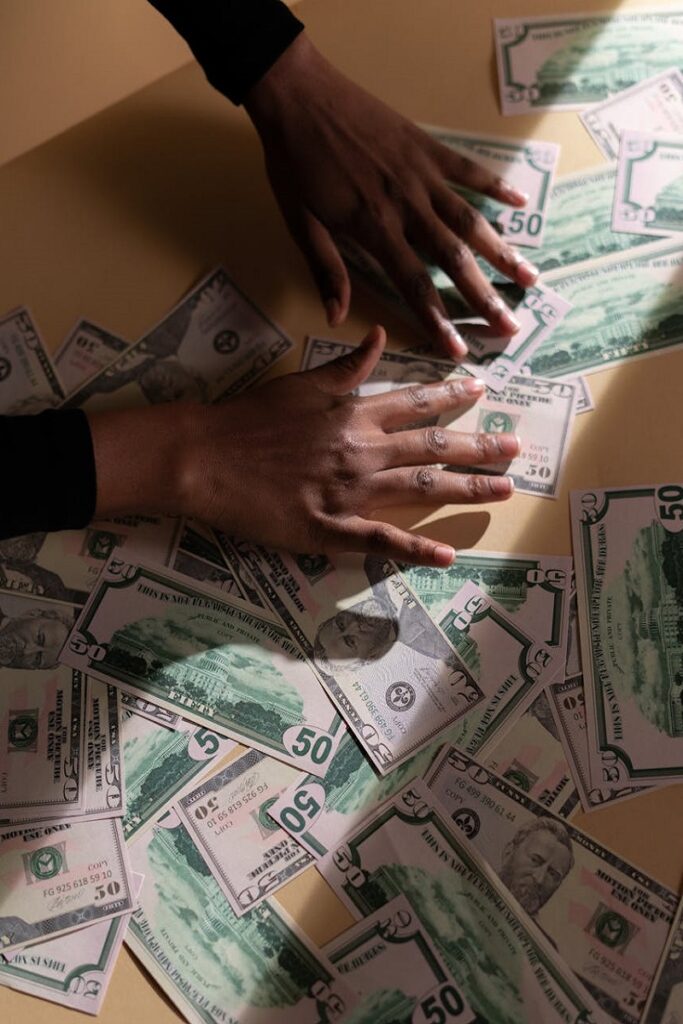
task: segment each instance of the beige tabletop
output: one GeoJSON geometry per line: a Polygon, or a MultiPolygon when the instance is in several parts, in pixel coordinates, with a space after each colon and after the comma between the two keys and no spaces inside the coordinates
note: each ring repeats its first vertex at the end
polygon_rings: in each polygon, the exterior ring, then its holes
{"type": "MultiPolygon", "coordinates": [[[[26,303],[53,350],[78,317],[85,316],[133,340],[152,324],[205,272],[221,261],[250,296],[298,342],[282,369],[295,369],[305,333],[330,334],[303,262],[283,226],[263,173],[259,143],[245,115],[211,90],[196,65],[186,66],[0,169],[0,311],[26,303]]],[[[490,22],[491,15],[545,14],[551,5],[541,0],[306,0],[297,9],[314,41],[342,69],[411,118],[445,126],[561,143],[560,173],[600,163],[602,159],[574,113],[504,118],[499,114],[490,22]]],[[[414,525],[430,518],[425,532],[459,547],[561,554],[570,552],[567,491],[576,487],[650,483],[681,476],[683,350],[592,375],[590,382],[597,410],[577,418],[561,493],[555,502],[518,494],[505,506],[467,510],[443,507],[427,517],[419,508],[396,510],[394,521],[414,525]]],[[[676,890],[683,865],[683,785],[664,789],[579,818],[577,824],[676,890]]],[[[123,949],[100,1019],[104,1024],[173,1021],[176,1012],[123,949]]],[[[351,922],[349,916],[312,868],[278,894],[315,941],[326,942],[351,922]]],[[[415,342],[411,330],[370,296],[357,291],[348,323],[335,336],[357,342],[370,323],[383,322],[398,348],[415,342]]],[[[0,1020],[43,1022],[83,1021],[80,1014],[0,988],[0,1020]]],[[[571,0],[566,9],[601,10],[609,3],[571,0]]]]}

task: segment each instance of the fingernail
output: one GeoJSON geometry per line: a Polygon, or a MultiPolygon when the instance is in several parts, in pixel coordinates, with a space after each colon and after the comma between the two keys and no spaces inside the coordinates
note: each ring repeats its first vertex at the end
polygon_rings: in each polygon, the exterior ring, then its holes
{"type": "Polygon", "coordinates": [[[431,307],[431,314],[436,323],[441,334],[451,354],[456,358],[462,358],[468,354],[468,348],[466,343],[453,324],[435,307],[431,307]]]}
{"type": "Polygon", "coordinates": [[[327,315],[328,324],[331,326],[336,326],[339,322],[341,314],[341,306],[338,300],[334,298],[331,298],[325,301],[325,307],[327,315]]]}
{"type": "Polygon", "coordinates": [[[502,183],[505,192],[515,201],[521,203],[526,204],[530,198],[530,194],[515,187],[505,182],[502,183]]]}
{"type": "Polygon", "coordinates": [[[521,445],[520,438],[514,434],[500,434],[498,437],[498,446],[501,454],[510,457],[518,455],[521,449],[521,445]]]}
{"type": "Polygon", "coordinates": [[[539,268],[533,264],[519,253],[516,253],[516,275],[520,284],[525,285],[529,285],[534,283],[538,277],[540,272],[539,268]]]}
{"type": "Polygon", "coordinates": [[[512,478],[508,476],[501,476],[499,477],[490,477],[489,480],[492,494],[503,495],[511,494],[514,490],[514,482],[512,478]]]}
{"type": "Polygon", "coordinates": [[[440,567],[445,567],[451,564],[455,557],[455,550],[453,547],[439,544],[434,548],[434,560],[440,567]]]}
{"type": "Polygon", "coordinates": [[[516,333],[521,327],[521,323],[511,312],[503,300],[500,296],[496,296],[489,301],[488,305],[494,318],[497,319],[507,333],[516,333]]]}
{"type": "Polygon", "coordinates": [[[475,395],[479,395],[483,393],[486,386],[484,381],[478,378],[466,378],[461,383],[461,388],[466,394],[475,395]]]}

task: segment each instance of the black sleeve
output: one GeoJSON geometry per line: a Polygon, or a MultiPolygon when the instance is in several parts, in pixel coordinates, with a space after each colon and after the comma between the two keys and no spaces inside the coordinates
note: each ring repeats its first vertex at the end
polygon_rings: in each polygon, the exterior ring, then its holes
{"type": "Polygon", "coordinates": [[[150,0],[153,6],[168,19],[185,39],[212,85],[236,104],[242,103],[249,90],[265,73],[302,30],[303,25],[280,0],[150,0]]]}
{"type": "Polygon", "coordinates": [[[0,417],[0,449],[3,465],[0,507],[0,539],[37,531],[50,531],[84,527],[94,515],[96,496],[95,462],[88,419],[82,410],[49,410],[34,416],[0,417]]]}

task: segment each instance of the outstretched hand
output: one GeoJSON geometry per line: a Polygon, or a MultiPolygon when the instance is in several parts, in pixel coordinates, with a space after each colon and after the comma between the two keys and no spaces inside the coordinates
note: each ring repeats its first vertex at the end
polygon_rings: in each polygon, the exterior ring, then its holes
{"type": "Polygon", "coordinates": [[[336,242],[344,238],[358,244],[381,263],[442,353],[460,360],[467,352],[465,343],[447,319],[445,307],[417,251],[444,270],[470,304],[500,335],[512,335],[518,328],[517,321],[480,270],[471,251],[476,250],[495,268],[524,288],[536,281],[537,270],[502,239],[480,214],[448,186],[450,181],[510,205],[523,207],[527,197],[479,165],[445,147],[337,71],[301,33],[251,91],[244,104],[261,137],[268,174],[276,198],[290,230],[308,262],[333,327],[344,321],[350,304],[350,282],[336,242]]]}

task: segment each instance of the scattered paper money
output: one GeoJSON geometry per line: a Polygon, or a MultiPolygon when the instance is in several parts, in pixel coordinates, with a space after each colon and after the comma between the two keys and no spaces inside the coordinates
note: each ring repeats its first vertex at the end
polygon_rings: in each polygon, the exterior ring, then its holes
{"type": "Polygon", "coordinates": [[[134,913],[124,941],[190,1024],[205,1024],[248,1020],[250,1024],[313,1024],[340,1019],[357,1004],[357,997],[321,952],[315,949],[276,901],[266,901],[241,918],[235,916],[189,833],[173,810],[159,824],[132,845],[131,854],[135,870],[145,875],[139,910],[134,913]]]}
{"type": "Polygon", "coordinates": [[[191,523],[186,521],[179,536],[177,548],[169,563],[174,570],[199,581],[216,587],[227,594],[232,594],[244,600],[249,600],[249,596],[235,575],[227,566],[212,530],[200,523],[191,523]]]}
{"type": "Polygon", "coordinates": [[[671,235],[683,231],[683,134],[668,135],[628,130],[622,132],[620,146],[613,210],[612,227],[615,232],[623,231],[650,236],[671,235]]]}
{"type": "Polygon", "coordinates": [[[348,837],[343,845],[319,863],[319,870],[356,918],[371,915],[401,892],[419,910],[420,918],[472,1009],[484,1020],[511,1024],[522,1021],[557,1022],[603,1019],[594,1002],[538,928],[454,824],[443,817],[423,783],[417,779],[348,837]]]}
{"type": "Polygon", "coordinates": [[[306,868],[313,860],[302,847],[277,825],[267,812],[282,790],[302,774],[254,750],[250,750],[176,801],[176,811],[235,914],[240,917],[251,910],[306,868]]]}
{"type": "Polygon", "coordinates": [[[196,723],[267,752],[301,769],[322,775],[343,733],[342,723],[317,682],[315,674],[281,625],[263,611],[233,597],[227,598],[169,570],[128,563],[115,556],[109,560],[62,653],[62,661],[145,699],[149,698],[196,723]]]}
{"type": "Polygon", "coordinates": [[[159,325],[130,347],[116,360],[84,384],[66,400],[65,406],[83,408],[87,411],[105,408],[122,408],[184,399],[205,402],[229,397],[253,384],[293,346],[291,340],[264,316],[237,287],[223,269],[217,269],[200,282],[159,325]]]}
{"type": "Polygon", "coordinates": [[[173,732],[133,713],[124,713],[121,725],[123,760],[123,773],[126,790],[126,812],[122,823],[124,835],[128,842],[151,825],[187,790],[196,786],[198,780],[211,771],[236,747],[235,743],[205,728],[183,723],[183,727],[173,732]]]}
{"type": "Polygon", "coordinates": [[[638,11],[563,14],[531,17],[493,19],[502,114],[521,114],[544,109],[580,109],[599,102],[641,81],[645,74],[664,70],[680,64],[680,54],[683,43],[683,10],[675,7],[638,11]]]}
{"type": "Polygon", "coordinates": [[[83,318],[74,327],[54,355],[54,364],[67,397],[75,391],[85,382],[101,371],[128,348],[128,343],[121,338],[83,318]]]}
{"type": "Polygon", "coordinates": [[[566,317],[529,360],[531,374],[553,378],[587,374],[678,346],[683,338],[683,323],[679,314],[683,297],[683,248],[672,238],[636,250],[549,273],[543,280],[574,305],[566,317]]]}
{"type": "Polygon", "coordinates": [[[19,308],[0,319],[0,412],[4,415],[19,415],[32,414],[58,405],[65,395],[51,361],[30,315],[26,308],[19,308]]]}
{"type": "Polygon", "coordinates": [[[680,628],[683,588],[680,568],[683,545],[683,487],[676,482],[652,486],[576,491],[571,494],[571,518],[586,702],[591,785],[597,787],[606,784],[625,786],[683,781],[683,716],[680,694],[683,677],[683,641],[680,628]]]}
{"type": "Polygon", "coordinates": [[[119,819],[114,818],[76,823],[60,821],[32,830],[7,827],[0,832],[0,892],[2,896],[0,923],[0,950],[7,952],[44,937],[68,933],[93,922],[106,920],[130,912],[134,906],[134,888],[119,819]]]}
{"type": "Polygon", "coordinates": [[[426,783],[455,824],[474,845],[525,910],[548,936],[554,947],[612,1020],[621,1024],[637,1024],[678,903],[676,895],[578,829],[549,813],[546,808],[523,796],[497,776],[452,747],[445,751],[428,773],[426,783]]]}
{"type": "Polygon", "coordinates": [[[469,192],[465,195],[508,241],[518,245],[537,246],[542,243],[546,212],[560,149],[556,143],[533,140],[522,142],[509,138],[482,136],[423,124],[426,131],[437,141],[485,167],[512,186],[528,195],[529,199],[523,208],[512,208],[469,192]]]}
{"type": "Polygon", "coordinates": [[[683,132],[683,74],[678,67],[672,67],[658,74],[640,81],[630,88],[621,90],[603,102],[593,105],[580,114],[581,120],[602,153],[609,160],[617,160],[620,138],[622,131],[636,127],[641,127],[651,132],[683,132]]]}
{"type": "Polygon", "coordinates": [[[317,672],[318,678],[380,774],[386,774],[408,759],[483,699],[483,693],[438,626],[434,623],[389,560],[346,554],[332,562],[323,556],[293,556],[254,547],[245,552],[248,567],[264,594],[317,672]]]}
{"type": "MultiPolygon", "coordinates": [[[[12,954],[10,963],[3,963],[0,956],[0,985],[63,1005],[71,1009],[95,1015],[100,1013],[131,915],[127,914],[108,921],[87,925],[67,935],[40,942],[12,954]]],[[[133,872],[132,876],[137,897],[143,883],[143,877],[133,872]]]]}
{"type": "Polygon", "coordinates": [[[121,707],[168,729],[176,729],[182,726],[183,721],[180,715],[170,712],[165,708],[141,698],[134,696],[127,692],[121,691],[120,697],[121,707]]]}
{"type": "Polygon", "coordinates": [[[429,934],[410,902],[403,896],[397,896],[374,914],[369,916],[328,945],[325,950],[335,968],[363,998],[361,1003],[347,1020],[347,1024],[366,1024],[370,1021],[410,1020],[422,1022],[437,1021],[456,1021],[460,1024],[475,1024],[476,1018],[468,1004],[461,987],[452,977],[429,934]]]}

